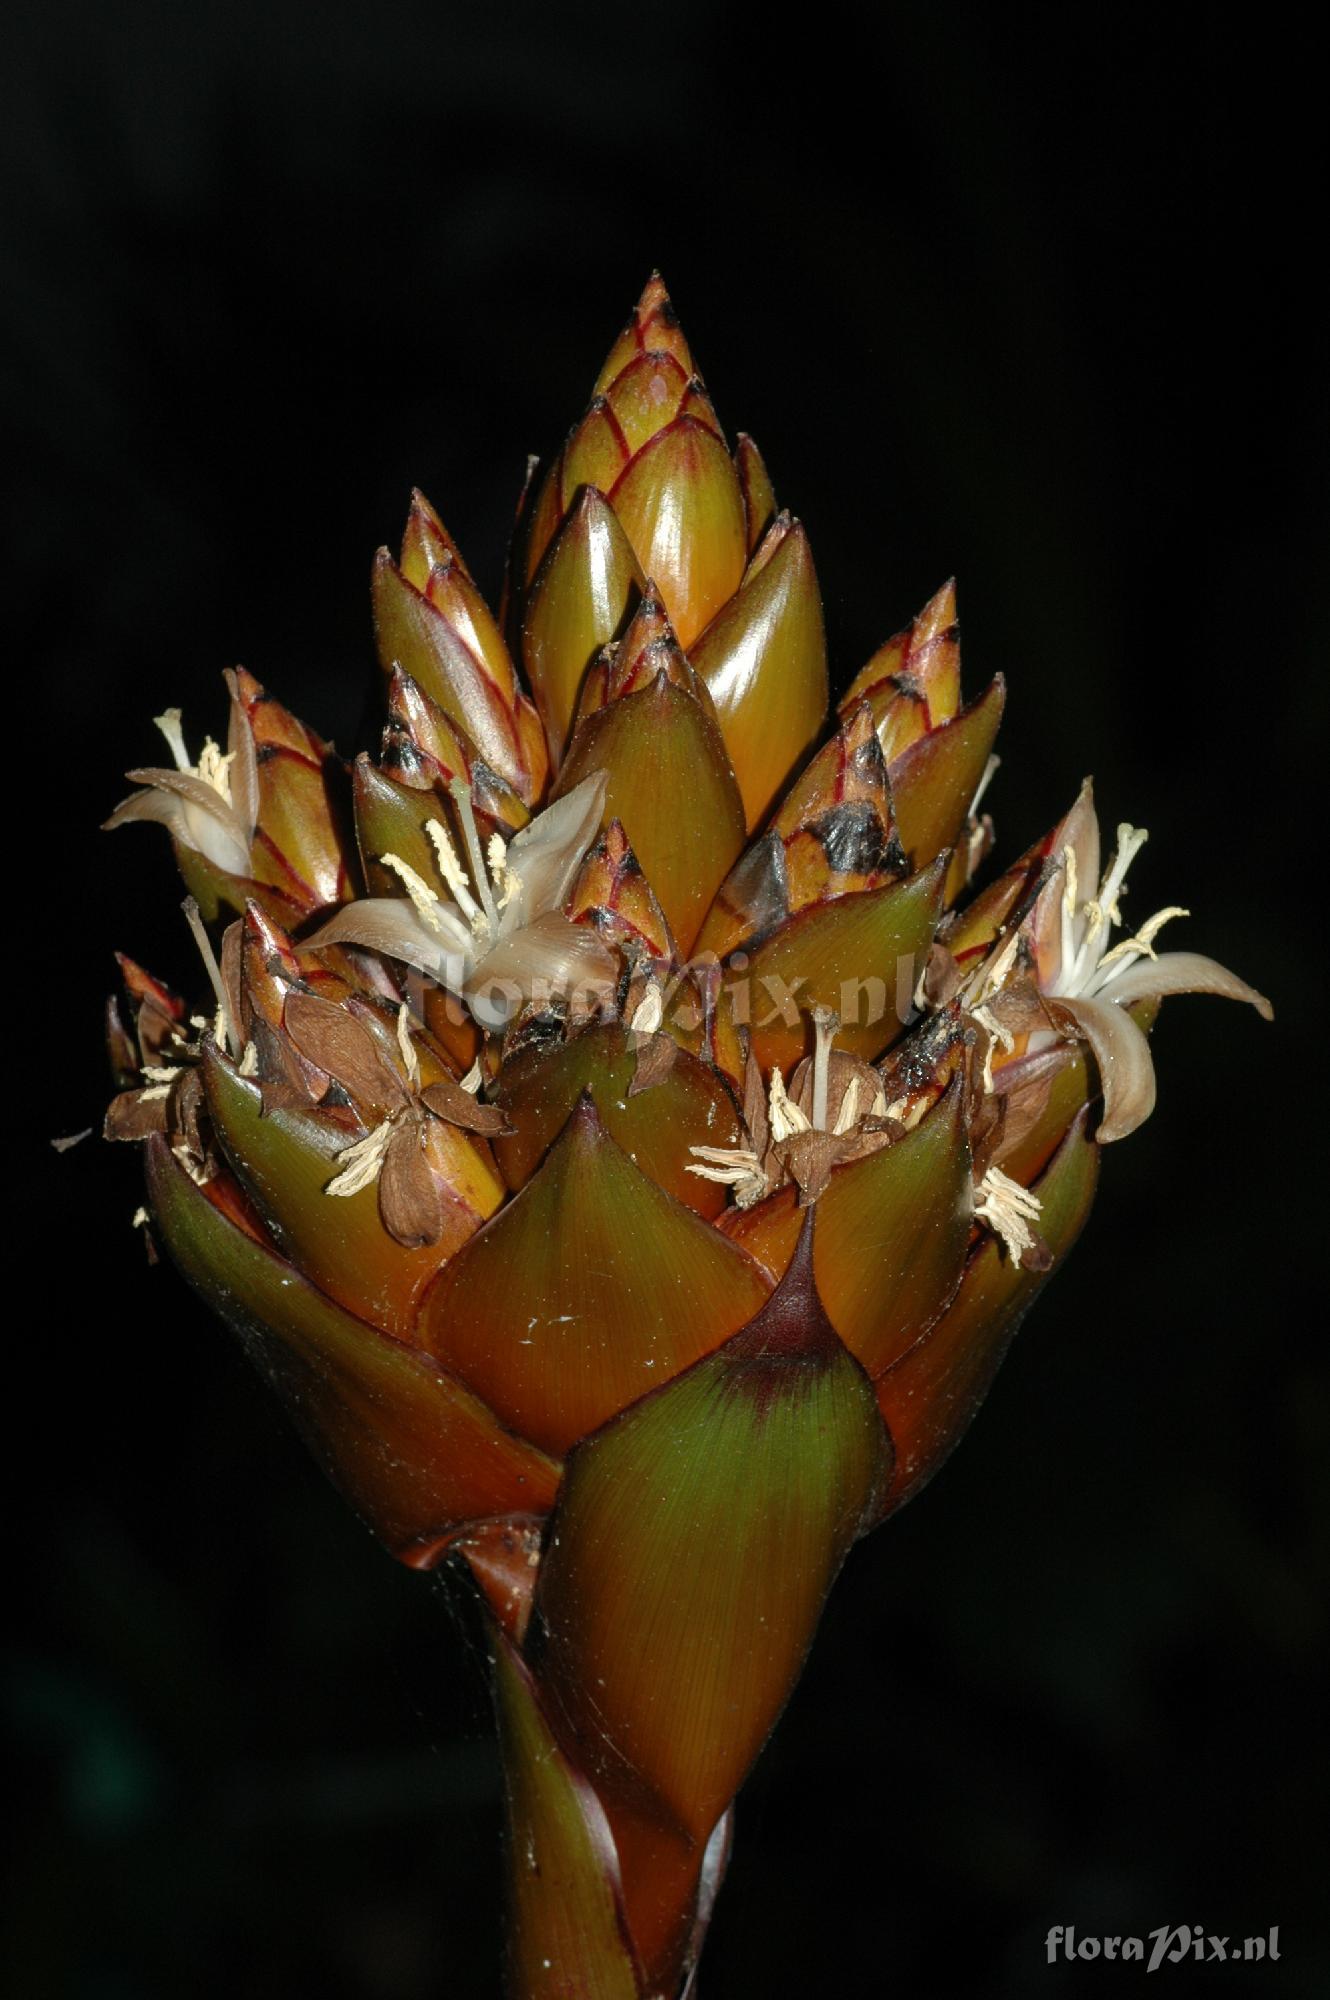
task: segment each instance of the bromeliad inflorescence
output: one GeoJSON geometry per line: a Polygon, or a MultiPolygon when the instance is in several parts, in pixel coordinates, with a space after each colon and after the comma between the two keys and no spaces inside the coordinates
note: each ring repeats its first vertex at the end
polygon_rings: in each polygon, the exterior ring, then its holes
{"type": "Polygon", "coordinates": [[[1003,680],[964,702],[953,585],[873,655],[832,714],[820,601],[806,532],[783,510],[751,439],[726,440],[662,284],[653,277],[596,381],[589,408],[524,497],[500,613],[492,614],[439,516],[415,494],[400,555],[375,559],[372,606],[388,716],[378,756],[343,761],[240,669],[228,675],[228,741],[190,761],[175,709],[159,719],[173,765],[143,767],[108,825],[153,819],[170,831],[213,996],[197,1015],[129,960],[110,1026],[117,1085],[107,1136],[145,1143],[152,1231],[269,1377],[334,1480],[399,1559],[466,1577],[488,1631],[508,1786],[511,1992],[670,2000],[688,1986],[728,1848],[732,1800],[791,1690],[846,1549],[924,1485],[969,1423],[1025,1309],[1071,1249],[1093,1200],[1101,1146],[1136,1129],[1155,1102],[1148,1032],[1161,999],[1185,990],[1269,1003],[1210,959],[1156,949],[1171,907],[1132,929],[1121,913],[1128,869],[1145,836],[1126,825],[1103,875],[1091,791],[1011,869],[982,887],[1003,680]]]}

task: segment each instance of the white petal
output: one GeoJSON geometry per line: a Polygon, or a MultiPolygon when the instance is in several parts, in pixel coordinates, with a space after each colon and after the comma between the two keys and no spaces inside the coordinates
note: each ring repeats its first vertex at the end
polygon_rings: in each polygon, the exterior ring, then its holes
{"type": "Polygon", "coordinates": [[[1189,952],[1176,952],[1138,960],[1109,982],[1100,997],[1124,1006],[1138,999],[1159,998],[1180,992],[1205,992],[1251,1003],[1266,1020],[1273,1019],[1273,1007],[1264,996],[1215,961],[1203,955],[1189,952]]]}
{"type": "Polygon", "coordinates": [[[125,773],[133,782],[171,792],[224,823],[234,823],[234,811],[219,792],[193,772],[182,772],[163,767],[142,767],[125,773]]]}
{"type": "Polygon", "coordinates": [[[149,789],[125,799],[105,824],[109,828],[137,819],[153,821],[167,826],[174,836],[224,871],[247,879],[251,871],[249,844],[242,836],[231,808],[211,786],[193,774],[149,767],[126,774],[149,789]]]}
{"type": "Polygon", "coordinates": [[[505,934],[549,911],[559,910],[567,897],[584,856],[600,825],[608,776],[598,770],[552,804],[512,839],[507,848],[507,867],[520,883],[520,890],[503,911],[503,930],[505,934]]]}
{"type": "Polygon", "coordinates": [[[166,826],[172,835],[190,844],[182,802],[172,794],[157,788],[135,791],[121,802],[103,824],[103,830],[112,830],[122,825],[137,821],[156,823],[166,826]]]}
{"type": "Polygon", "coordinates": [[[1149,1117],[1156,1102],[1156,1085],[1152,1059],[1147,1038],[1129,1014],[1112,1002],[1095,999],[1073,998],[1054,1002],[1055,1011],[1069,1016],[1090,1046],[1098,1066],[1105,1110],[1094,1136],[1100,1144],[1127,1136],[1149,1117]]]}
{"type": "Polygon", "coordinates": [[[504,938],[480,960],[468,985],[468,1002],[483,1024],[496,1027],[511,1018],[521,1004],[533,998],[568,998],[575,992],[611,992],[617,976],[617,960],[589,927],[576,925],[557,912],[548,912],[526,927],[504,938]]]}
{"type": "Polygon", "coordinates": [[[353,945],[400,959],[418,968],[454,992],[460,993],[475,964],[475,938],[444,910],[442,917],[456,934],[451,942],[426,929],[408,900],[396,898],[365,898],[345,906],[304,943],[304,948],[316,949],[333,944],[353,945]]]}
{"type": "Polygon", "coordinates": [[[211,863],[223,871],[247,879],[251,873],[250,843],[233,822],[223,823],[209,813],[197,810],[193,805],[186,805],[185,812],[190,841],[211,863]]]}

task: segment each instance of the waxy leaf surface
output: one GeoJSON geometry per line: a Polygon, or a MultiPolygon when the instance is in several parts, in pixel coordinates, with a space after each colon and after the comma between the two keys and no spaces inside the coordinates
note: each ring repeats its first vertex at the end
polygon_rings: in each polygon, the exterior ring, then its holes
{"type": "Polygon", "coordinates": [[[494,1633],[494,1686],[504,1771],[507,1818],[509,1926],[507,1944],[511,1990],[526,2000],[575,2000],[640,2000],[641,1989],[625,1933],[615,1849],[604,1810],[586,1778],[563,1753],[553,1735],[524,1661],[501,1633],[494,1633]]]}
{"type": "Polygon", "coordinates": [[[523,621],[523,658],[554,759],[560,757],[572,723],[582,682],[597,652],[620,632],[644,586],[644,577],[617,517],[599,491],[589,487],[583,491],[543,559],[530,590],[523,621]]]}
{"type": "Polygon", "coordinates": [[[318,1286],[350,1310],[403,1338],[410,1336],[421,1294],[443,1259],[458,1248],[503,1199],[503,1185],[476,1145],[461,1132],[435,1124],[430,1143],[444,1148],[457,1178],[445,1202],[444,1229],[438,1243],[407,1249],[393,1240],[380,1219],[377,1188],[372,1184],[349,1196],[328,1196],[326,1189],[339,1170],[335,1155],[360,1136],[357,1127],[338,1128],[326,1117],[282,1107],[262,1116],[259,1090],[211,1049],[204,1060],[205,1088],[211,1117],[228,1160],[283,1251],[318,1286]]]}
{"type": "Polygon", "coordinates": [[[878,1380],[878,1402],[896,1447],[896,1465],[883,1514],[893,1512],[922,1488],[944,1462],[975,1416],[1028,1306],[1074,1244],[1092,1205],[1098,1175],[1099,1147],[1085,1137],[1085,1117],[1078,1119],[1035,1188],[1043,1207],[1035,1225],[1054,1259],[1048,1271],[1029,1271],[1013,1261],[996,1237],[986,1234],[972,1254],[956,1297],[928,1335],[878,1380]]]}
{"type": "Polygon", "coordinates": [[[827,657],[820,595],[805,532],[797,523],[790,527],[768,561],[746,580],[691,651],[692,664],[708,686],[741,789],[749,829],[758,826],[823,725],[828,701],[827,657]]]}
{"type": "Polygon", "coordinates": [[[713,1070],[681,1050],[664,1080],[633,1094],[639,1055],[627,1030],[617,1023],[598,1025],[556,1048],[525,1051],[504,1066],[498,1098],[513,1129],[493,1142],[495,1157],[508,1185],[516,1190],[528,1181],[569,1119],[584,1091],[589,1092],[604,1128],[642,1172],[670,1194],[709,1219],[715,1219],[727,1201],[726,1189],[687,1173],[690,1145],[733,1147],[741,1144],[742,1130],[732,1096],[713,1070]]]}
{"type": "Polygon", "coordinates": [[[957,844],[993,747],[1005,702],[1005,685],[1000,675],[978,700],[940,728],[914,742],[890,767],[892,797],[899,839],[914,868],[920,869],[957,844]]]}
{"type": "Polygon", "coordinates": [[[813,1282],[808,1238],[780,1289],[735,1340],[579,1446],[569,1464],[541,1575],[530,1639],[536,1671],[600,1790],[638,1801],[647,1786],[696,1842],[705,1841],[746,1774],[794,1685],[835,1573],[878,1497],[888,1472],[889,1446],[867,1379],[821,1312],[813,1282]]]}
{"type": "Polygon", "coordinates": [[[596,770],[605,770],[608,779],[602,825],[619,819],[683,955],[690,951],[714,894],[742,848],[745,832],[742,802],[719,729],[696,700],[661,674],[651,688],[608,703],[581,723],[559,776],[558,794],[565,793],[596,770]]]}
{"type": "Polygon", "coordinates": [[[159,1139],[148,1145],[148,1184],[153,1213],[163,1241],[185,1278],[239,1336],[248,1354],[284,1400],[317,1459],[383,1541],[406,1560],[466,1520],[507,1511],[546,1511],[557,1487],[558,1467],[534,1448],[507,1434],[480,1402],[423,1356],[343,1311],[217,1206],[217,1193],[195,1185],[159,1139]]]}
{"type": "Polygon", "coordinates": [[[417,1336],[423,1346],[485,1399],[504,1421],[548,1450],[559,1452],[727,1339],[754,1314],[770,1287],[756,1263],[643,1174],[601,1126],[591,1102],[584,1101],[539,1171],[491,1224],[445,1266],[425,1303],[417,1336]]]}
{"type": "Polygon", "coordinates": [[[761,1067],[788,1066],[809,1051],[809,1009],[819,1003],[841,1017],[836,1046],[871,1061],[901,1033],[940,913],[943,869],[937,866],[901,884],[855,894],[801,911],[753,950],[743,975],[750,997],[753,1051],[761,1067]]]}
{"type": "Polygon", "coordinates": [[[690,416],[681,416],[650,440],[622,473],[609,498],[643,571],[658,587],[682,646],[686,649],[739,587],[746,555],[746,519],[738,475],[725,447],[712,428],[690,416]]]}
{"type": "MultiPolygon", "coordinates": [[[[842,1340],[874,1380],[906,1352],[934,1321],[958,1286],[971,1226],[970,1154],[962,1123],[960,1093],[955,1087],[910,1133],[874,1154],[836,1169],[818,1202],[814,1262],[817,1287],[828,1315],[842,1340]]],[[[747,1211],[734,1211],[726,1233],[758,1259],[776,1280],[784,1273],[795,1251],[803,1219],[794,1188],[787,1186],[747,1211]]]]}

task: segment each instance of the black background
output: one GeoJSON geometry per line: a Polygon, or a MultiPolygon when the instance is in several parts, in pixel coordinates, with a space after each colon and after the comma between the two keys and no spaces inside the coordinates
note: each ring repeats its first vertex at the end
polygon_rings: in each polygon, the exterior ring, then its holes
{"type": "Polygon", "coordinates": [[[708,1996],[1020,1995],[1127,1989],[1140,1969],[1044,1965],[1050,1924],[1103,1936],[1186,1922],[1237,1935],[1281,1925],[1281,1962],[1206,1978],[1235,1994],[1327,1991],[1323,1845],[1327,1390],[1309,1280],[1326,1227],[1318,1153],[1324,849],[1323,191],[1311,43],[1270,7],[1234,34],[1209,10],[879,8],[790,20],[736,6],[158,5],[54,1],[13,24],[6,52],[6,483],[13,486],[8,687],[10,1088],[38,1085],[22,1119],[7,1323],[19,1610],[4,1688],[19,1765],[7,1929],[23,2000],[322,1995],[328,2000],[487,1999],[497,1953],[498,1805],[479,1657],[444,1592],[383,1559],[306,1462],[257,1383],[170,1270],[144,1270],[133,1155],[46,1144],[99,1119],[99,1014],[115,944],[182,980],[191,968],[164,840],[95,832],[168,701],[199,731],[222,723],[221,668],[240,659],[317,726],[351,748],[369,678],[367,563],[419,481],[494,585],[526,450],[556,445],[651,265],[662,266],[724,422],[753,430],[818,557],[838,685],[955,570],[971,692],[1001,666],[1012,687],[992,802],[1007,855],[1050,824],[1093,768],[1105,816],[1150,826],[1131,907],[1188,902],[1189,934],[1273,995],[1277,1025],[1208,1000],[1170,1002],[1156,1036],[1162,1102],[1151,1127],[1108,1155],[1093,1227],[1023,1335],[971,1437],[933,1489],[850,1561],[801,1690],[741,1803],[737,1852],[709,1949],[708,1996]]]}

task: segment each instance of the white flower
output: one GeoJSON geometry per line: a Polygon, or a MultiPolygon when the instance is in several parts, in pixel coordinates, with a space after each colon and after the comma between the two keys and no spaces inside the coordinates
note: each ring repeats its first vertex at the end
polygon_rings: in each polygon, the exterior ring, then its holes
{"type": "Polygon", "coordinates": [[[175,768],[141,767],[125,774],[143,788],[123,801],[104,824],[108,830],[136,820],[163,823],[179,843],[197,852],[219,870],[247,879],[252,872],[251,851],[258,814],[257,762],[252,731],[232,672],[225,675],[231,703],[227,753],[208,737],[196,765],[190,762],[183,740],[180,709],[172,708],[154,719],[172,751],[175,768]]]}
{"type": "Polygon", "coordinates": [[[407,897],[370,897],[345,906],[307,942],[312,949],[335,943],[364,947],[407,962],[465,1001],[478,1021],[487,1028],[501,1028],[525,999],[540,991],[554,997],[578,991],[612,989],[617,969],[615,958],[590,928],[573,924],[561,911],[601,818],[607,777],[598,771],[550,806],[506,843],[496,833],[483,853],[468,787],[456,781],[451,787],[463,828],[471,871],[463,866],[441,821],[426,823],[451,899],[440,898],[416,870],[390,852],[378,858],[402,880],[407,897]]]}
{"type": "Polygon", "coordinates": [[[1051,842],[1056,866],[1025,921],[1000,944],[966,984],[962,1002],[1001,1042],[1025,1034],[1024,1055],[1036,1054],[1057,1043],[1056,1031],[1031,1026],[1027,1010],[1013,999],[1009,1018],[1003,1022],[1004,991],[1024,970],[1030,970],[1055,1024],[1090,1044],[1100,1073],[1105,1111],[1095,1135],[1101,1143],[1124,1137],[1144,1122],[1154,1108],[1156,1087],[1148,1040],[1127,1010],[1132,1004],[1182,992],[1208,992],[1250,1003],[1268,1020],[1274,1011],[1266,998],[1215,961],[1193,952],[1156,953],[1155,940],[1165,923],[1189,913],[1175,905],[1159,910],[1134,932],[1112,943],[1114,930],[1125,928],[1119,906],[1129,867],[1148,834],[1122,823],[1113,859],[1100,879],[1100,836],[1089,780],[1051,842]]]}

